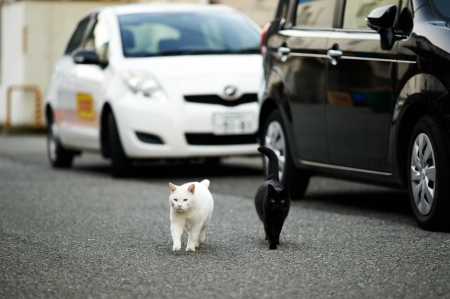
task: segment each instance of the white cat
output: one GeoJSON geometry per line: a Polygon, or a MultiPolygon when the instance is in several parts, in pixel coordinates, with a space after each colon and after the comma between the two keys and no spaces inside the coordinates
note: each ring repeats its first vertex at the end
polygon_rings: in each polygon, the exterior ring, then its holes
{"type": "Polygon", "coordinates": [[[211,182],[205,179],[201,183],[195,182],[183,184],[182,186],[177,186],[171,183],[169,185],[171,192],[169,199],[171,210],[170,208],[171,231],[173,242],[173,251],[179,251],[181,248],[181,237],[185,227],[189,236],[186,251],[194,251],[198,246],[204,242],[206,229],[210,221],[214,204],[212,196],[208,188],[211,182]]]}

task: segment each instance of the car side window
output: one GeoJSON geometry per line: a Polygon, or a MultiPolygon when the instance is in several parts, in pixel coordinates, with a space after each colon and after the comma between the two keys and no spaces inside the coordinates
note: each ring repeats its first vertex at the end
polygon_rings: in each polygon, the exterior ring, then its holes
{"type": "Polygon", "coordinates": [[[108,27],[106,21],[101,14],[96,16],[96,20],[94,25],[90,31],[83,46],[83,49],[95,50],[98,56],[100,61],[108,61],[108,51],[110,36],[108,27]]]}
{"type": "Polygon", "coordinates": [[[397,5],[398,7],[399,1],[397,0],[372,0],[368,1],[354,0],[347,0],[345,6],[343,24],[343,28],[356,29],[365,29],[370,30],[365,21],[365,19],[370,13],[373,9],[384,6],[391,5],[397,5]]]}
{"type": "Polygon", "coordinates": [[[331,28],[333,24],[333,20],[336,1],[334,0],[297,0],[297,5],[295,21],[295,26],[308,27],[316,27],[331,28]]]}
{"type": "Polygon", "coordinates": [[[78,26],[77,27],[70,40],[65,52],[66,55],[70,55],[74,50],[80,48],[81,44],[82,43],[84,34],[88,26],[90,21],[90,17],[86,17],[86,18],[79,22],[78,26]]]}

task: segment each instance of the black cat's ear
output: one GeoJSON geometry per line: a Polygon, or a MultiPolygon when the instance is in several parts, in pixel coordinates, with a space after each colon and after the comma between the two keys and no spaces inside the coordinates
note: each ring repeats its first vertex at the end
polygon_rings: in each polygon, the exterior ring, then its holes
{"type": "Polygon", "coordinates": [[[276,192],[275,188],[271,185],[269,183],[268,188],[268,194],[272,194],[276,193],[276,192]]]}
{"type": "Polygon", "coordinates": [[[282,194],[286,196],[289,196],[290,192],[290,188],[289,186],[285,186],[283,190],[282,189],[282,194]]]}

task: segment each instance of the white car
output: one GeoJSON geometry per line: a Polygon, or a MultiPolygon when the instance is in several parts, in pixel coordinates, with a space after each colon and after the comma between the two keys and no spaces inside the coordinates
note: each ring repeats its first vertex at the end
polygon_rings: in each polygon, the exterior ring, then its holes
{"type": "Polygon", "coordinates": [[[125,176],[130,174],[133,162],[151,159],[174,159],[199,160],[234,155],[257,154],[258,109],[257,94],[262,78],[262,58],[259,52],[260,28],[243,14],[229,7],[220,5],[174,4],[132,4],[104,8],[94,11],[80,21],[69,42],[64,54],[55,65],[46,96],[46,116],[49,127],[48,134],[48,156],[53,167],[71,167],[74,156],[85,150],[101,152],[104,157],[112,159],[112,176],[125,176]]]}

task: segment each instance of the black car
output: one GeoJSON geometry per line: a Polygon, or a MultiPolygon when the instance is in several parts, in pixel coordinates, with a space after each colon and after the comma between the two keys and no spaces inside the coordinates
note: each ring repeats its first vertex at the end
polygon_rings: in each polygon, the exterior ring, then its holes
{"type": "Polygon", "coordinates": [[[449,229],[450,222],[450,0],[280,0],[275,18],[264,30],[261,43],[264,59],[265,81],[259,96],[260,106],[260,143],[275,150],[278,154],[282,184],[290,184],[292,198],[302,198],[312,174],[320,174],[409,190],[413,211],[420,225],[429,230],[449,229]]]}

